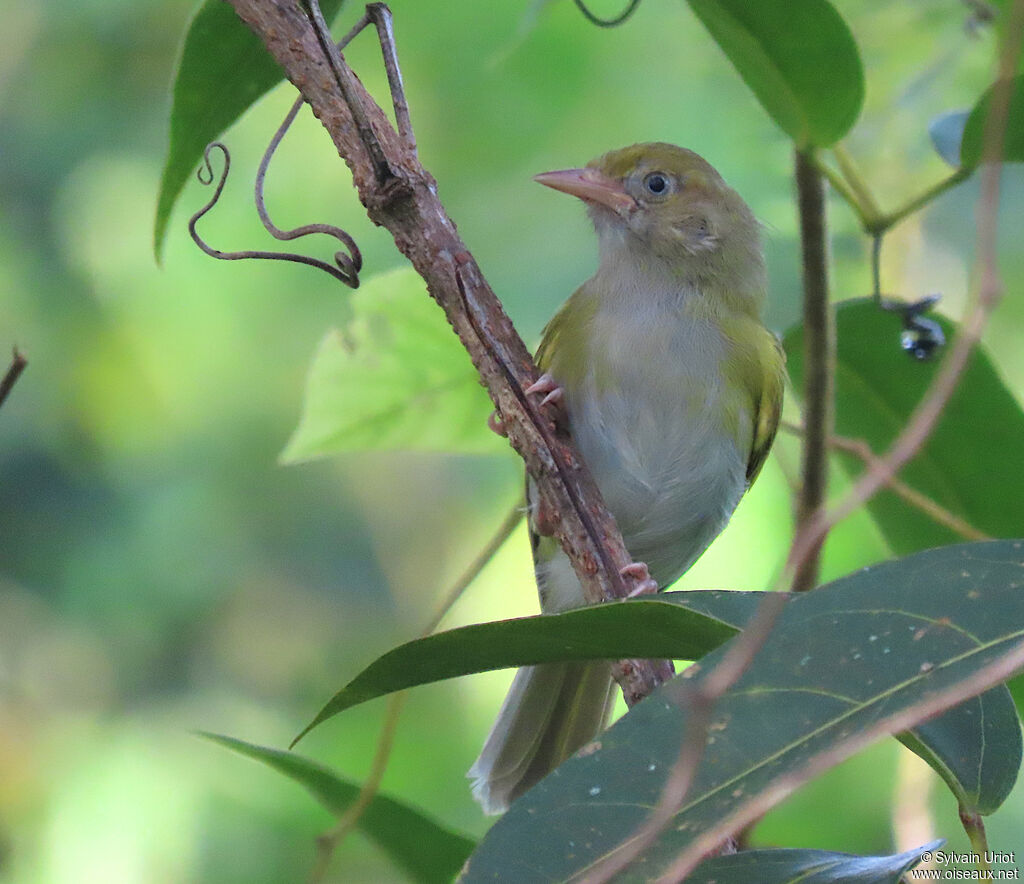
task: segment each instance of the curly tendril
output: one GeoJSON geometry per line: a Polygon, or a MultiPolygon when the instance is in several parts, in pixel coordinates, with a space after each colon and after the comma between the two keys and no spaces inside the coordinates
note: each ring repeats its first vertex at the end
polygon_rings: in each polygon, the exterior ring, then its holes
{"type": "Polygon", "coordinates": [[[617,26],[622,24],[629,19],[639,6],[640,0],[631,0],[625,9],[616,17],[609,19],[603,19],[597,16],[585,5],[584,0],[574,0],[575,4],[582,13],[591,23],[600,27],[608,28],[617,26]]]}
{"type": "Polygon", "coordinates": [[[230,152],[224,144],[218,141],[210,143],[204,152],[203,162],[197,173],[198,180],[205,185],[211,185],[215,178],[211,156],[213,149],[219,149],[224,158],[224,166],[211,199],[189,219],[188,229],[192,239],[201,250],[212,257],[222,260],[262,259],[286,261],[308,265],[324,271],[351,288],[357,288],[359,284],[358,274],[362,265],[361,255],[353,239],[344,231],[334,226],[325,224],[310,224],[288,231],[280,230],[271,221],[263,203],[262,184],[270,158],[301,105],[301,101],[296,103],[285,122],[275,135],[261,164],[255,187],[257,208],[265,228],[278,240],[291,240],[313,233],[323,233],[333,237],[343,244],[348,251],[338,250],[334,256],[335,266],[315,258],[295,253],[252,250],[226,252],[213,248],[203,240],[196,230],[197,222],[213,208],[219,200],[230,170],[230,152]]]}

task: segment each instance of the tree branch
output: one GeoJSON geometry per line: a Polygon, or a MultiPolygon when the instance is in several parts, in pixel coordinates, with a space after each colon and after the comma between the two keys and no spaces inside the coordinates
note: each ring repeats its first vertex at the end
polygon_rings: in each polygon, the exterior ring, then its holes
{"type": "MultiPolygon", "coordinates": [[[[539,375],[532,359],[439,200],[435,181],[419,162],[413,146],[396,132],[339,52],[297,0],[230,0],[242,20],[259,36],[323,124],[352,172],[354,184],[371,220],[389,230],[399,248],[423,279],[470,355],[498,411],[510,441],[536,483],[544,510],[558,515],[553,529],[575,568],[589,603],[627,597],[638,581],[619,572],[631,561],[613,517],[569,438],[546,419],[524,391],[539,375]]],[[[644,697],[672,672],[666,661],[622,661],[612,669],[629,705],[644,697]]],[[[366,13],[390,25],[390,14],[383,4],[370,4],[366,13]]]]}
{"type": "MultiPolygon", "coordinates": [[[[796,517],[798,533],[823,503],[827,494],[828,471],[827,445],[833,429],[833,395],[836,342],[834,319],[828,297],[828,283],[824,180],[811,154],[796,150],[795,155],[795,175],[798,198],[802,254],[805,382],[803,392],[804,438],[801,463],[801,485],[798,497],[796,517]]],[[[824,540],[824,534],[794,573],[792,587],[795,592],[813,588],[817,582],[821,546],[824,540]]]]}
{"type": "Polygon", "coordinates": [[[2,406],[14,385],[28,364],[27,359],[21,354],[19,350],[15,347],[12,352],[12,359],[8,368],[2,378],[0,378],[0,406],[2,406]]]}

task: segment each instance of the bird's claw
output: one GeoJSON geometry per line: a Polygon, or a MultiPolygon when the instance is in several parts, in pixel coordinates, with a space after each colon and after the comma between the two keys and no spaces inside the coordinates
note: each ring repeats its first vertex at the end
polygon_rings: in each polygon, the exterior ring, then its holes
{"type": "Polygon", "coordinates": [[[547,410],[549,416],[556,421],[561,417],[564,404],[564,389],[558,385],[549,373],[544,373],[537,380],[524,390],[527,396],[543,395],[538,407],[542,410],[547,410]]]}
{"type": "Polygon", "coordinates": [[[620,574],[623,578],[632,577],[637,581],[636,587],[630,591],[627,597],[632,598],[647,594],[656,593],[659,588],[657,582],[651,577],[647,564],[643,562],[632,562],[620,569],[620,574]]]}

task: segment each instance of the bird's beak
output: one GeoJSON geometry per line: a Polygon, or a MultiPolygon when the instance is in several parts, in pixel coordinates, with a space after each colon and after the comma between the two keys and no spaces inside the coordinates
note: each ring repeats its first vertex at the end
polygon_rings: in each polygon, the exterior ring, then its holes
{"type": "Polygon", "coordinates": [[[559,191],[573,195],[587,202],[602,205],[621,215],[628,215],[637,209],[636,201],[628,195],[620,182],[606,176],[592,167],[548,172],[534,176],[535,181],[559,191]]]}

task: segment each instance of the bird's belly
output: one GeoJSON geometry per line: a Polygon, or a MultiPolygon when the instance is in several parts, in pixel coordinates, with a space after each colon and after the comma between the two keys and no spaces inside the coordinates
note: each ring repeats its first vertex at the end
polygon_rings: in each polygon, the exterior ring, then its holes
{"type": "Polygon", "coordinates": [[[687,570],[724,527],[746,488],[746,458],[741,452],[741,440],[750,435],[750,416],[739,415],[739,427],[727,427],[719,390],[692,377],[672,395],[653,395],[651,390],[630,390],[628,382],[618,394],[570,397],[569,405],[574,437],[617,523],[633,558],[647,563],[654,578],[664,587],[687,570]]]}

